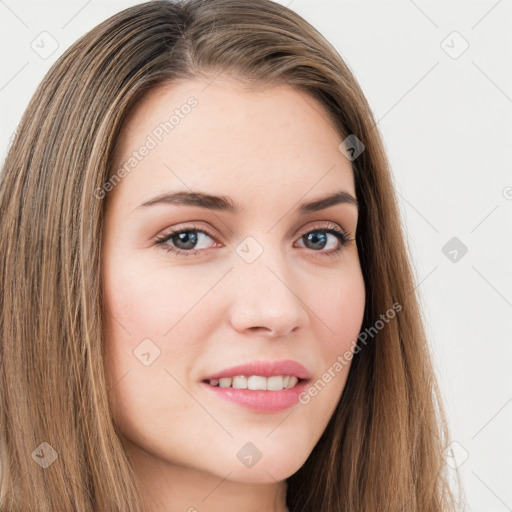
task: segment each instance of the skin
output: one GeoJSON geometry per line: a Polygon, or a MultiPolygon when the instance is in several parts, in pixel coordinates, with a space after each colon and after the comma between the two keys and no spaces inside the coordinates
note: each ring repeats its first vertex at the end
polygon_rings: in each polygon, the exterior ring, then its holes
{"type": "Polygon", "coordinates": [[[342,393],[351,364],[346,365],[308,404],[298,404],[277,413],[259,413],[210,395],[199,382],[210,373],[255,360],[294,359],[308,368],[315,383],[353,343],[361,329],[365,302],[364,283],[355,240],[330,259],[326,254],[339,246],[336,236],[329,234],[316,245],[303,235],[334,224],[355,238],[358,215],[357,206],[345,203],[299,217],[294,211],[298,204],[343,190],[356,197],[350,161],[337,149],[341,141],[320,102],[283,84],[248,92],[223,74],[213,82],[190,80],[160,87],[143,98],[129,116],[120,135],[115,155],[116,169],[124,164],[152,131],[192,95],[199,103],[108,195],[102,253],[107,378],[114,419],[137,475],[147,490],[148,509],[155,512],[286,511],[286,479],[303,465],[328,424],[342,393]],[[162,204],[137,208],[142,203],[164,192],[191,189],[230,197],[245,208],[240,215],[192,206],[162,204]],[[155,244],[155,238],[192,222],[197,230],[210,229],[215,237],[192,231],[199,239],[186,248],[177,236],[165,243],[192,255],[176,255],[155,244]],[[235,250],[247,236],[252,236],[264,251],[254,262],[248,264],[235,250]],[[243,465],[236,453],[250,441],[263,455],[251,468],[243,465]],[[144,339],[152,340],[143,352],[160,355],[147,366],[133,354],[144,339]]]}

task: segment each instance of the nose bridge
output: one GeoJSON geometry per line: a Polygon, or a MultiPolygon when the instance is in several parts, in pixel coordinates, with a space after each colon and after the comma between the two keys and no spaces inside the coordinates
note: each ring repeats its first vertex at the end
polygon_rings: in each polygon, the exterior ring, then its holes
{"type": "MultiPolygon", "coordinates": [[[[232,323],[235,328],[239,330],[260,328],[269,330],[275,335],[282,335],[292,331],[306,322],[307,314],[303,303],[294,290],[294,277],[289,262],[286,258],[286,254],[277,243],[270,247],[260,248],[260,254],[252,261],[247,255],[258,249],[253,240],[246,240],[236,249],[240,256],[236,262],[234,270],[234,275],[236,282],[233,288],[232,323]]],[[[265,241],[271,239],[273,235],[267,235],[265,241]]]]}

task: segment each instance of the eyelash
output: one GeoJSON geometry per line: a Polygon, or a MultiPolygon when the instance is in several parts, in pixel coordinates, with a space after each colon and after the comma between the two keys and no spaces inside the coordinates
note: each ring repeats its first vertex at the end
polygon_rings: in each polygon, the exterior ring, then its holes
{"type": "MultiPolygon", "coordinates": [[[[177,248],[170,245],[166,244],[173,236],[184,233],[193,231],[206,234],[215,241],[215,236],[209,230],[192,225],[188,225],[172,230],[155,239],[155,245],[161,247],[164,251],[179,255],[188,256],[197,254],[208,249],[191,249],[186,251],[177,248]]],[[[311,250],[321,256],[332,258],[338,256],[345,247],[354,240],[347,231],[341,229],[335,224],[327,223],[327,225],[315,226],[309,229],[300,235],[299,239],[311,233],[320,232],[333,234],[337,238],[339,243],[338,248],[326,252],[311,250]]]]}

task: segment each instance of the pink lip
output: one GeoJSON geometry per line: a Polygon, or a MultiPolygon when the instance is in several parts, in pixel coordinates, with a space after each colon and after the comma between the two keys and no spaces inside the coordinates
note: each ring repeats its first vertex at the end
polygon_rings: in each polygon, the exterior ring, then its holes
{"type": "Polygon", "coordinates": [[[237,366],[222,370],[213,374],[206,376],[203,381],[244,375],[249,376],[254,375],[266,377],[277,376],[281,375],[286,376],[296,376],[297,378],[306,380],[311,378],[310,372],[301,364],[292,360],[283,360],[279,361],[256,361],[246,364],[237,366]]]}
{"type": "Polygon", "coordinates": [[[201,384],[208,391],[221,398],[257,412],[276,412],[291,407],[297,403],[299,395],[306,390],[311,374],[302,364],[292,360],[283,360],[279,361],[255,361],[251,363],[232,367],[210,375],[204,378],[201,384]],[[207,381],[215,379],[233,377],[242,375],[249,376],[255,375],[265,377],[278,376],[295,376],[301,380],[292,388],[287,388],[279,391],[273,390],[257,390],[226,388],[210,385],[207,381]]]}
{"type": "Polygon", "coordinates": [[[258,390],[224,388],[216,387],[204,382],[200,383],[207,391],[218,397],[257,412],[270,413],[281,411],[297,404],[299,395],[307,389],[308,384],[308,380],[301,380],[292,388],[284,389],[280,391],[264,390],[266,391],[258,390]]]}

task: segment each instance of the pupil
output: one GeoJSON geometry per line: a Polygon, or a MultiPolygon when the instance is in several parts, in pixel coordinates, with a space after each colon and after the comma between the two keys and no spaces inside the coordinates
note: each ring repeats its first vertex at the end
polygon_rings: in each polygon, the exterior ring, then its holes
{"type": "Polygon", "coordinates": [[[306,235],[309,241],[312,241],[315,246],[316,244],[316,246],[312,248],[321,249],[325,246],[326,242],[326,233],[322,232],[317,232],[320,233],[319,235],[315,233],[310,233],[306,235]],[[321,237],[322,239],[320,242],[320,246],[318,246],[318,241],[321,237]]]}
{"type": "Polygon", "coordinates": [[[172,241],[180,248],[185,249],[193,249],[194,246],[197,242],[197,234],[193,234],[191,235],[188,233],[194,233],[190,231],[187,232],[184,232],[177,235],[175,235],[179,243],[178,242],[177,245],[175,240],[172,241]],[[181,246],[182,243],[186,244],[184,245],[186,246],[181,246]],[[185,245],[188,243],[190,245],[185,245]]]}

